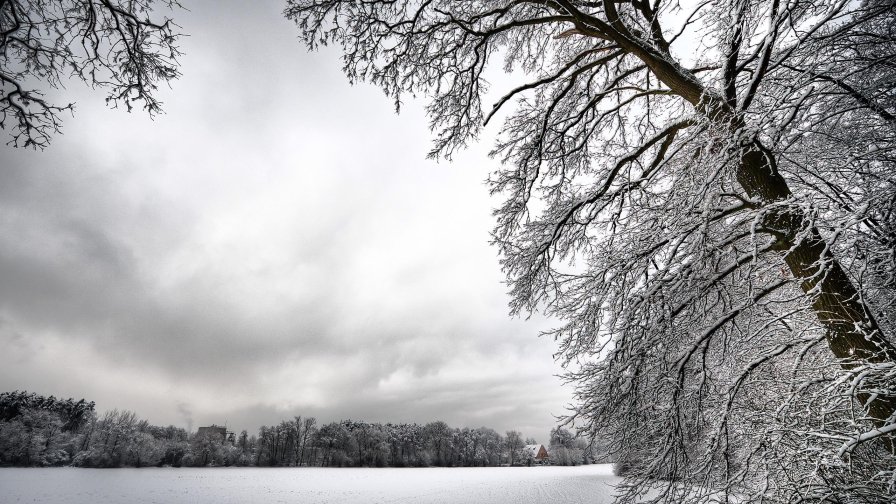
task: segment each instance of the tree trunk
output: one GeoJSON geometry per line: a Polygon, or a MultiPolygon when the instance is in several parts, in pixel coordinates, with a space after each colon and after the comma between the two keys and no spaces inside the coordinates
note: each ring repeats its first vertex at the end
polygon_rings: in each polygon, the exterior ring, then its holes
{"type": "MultiPolygon", "coordinates": [[[[817,228],[807,221],[799,208],[785,203],[776,207],[772,205],[785,201],[792,195],[783,177],[778,173],[774,156],[755,141],[742,149],[740,163],[736,173],[737,180],[749,196],[760,201],[769,210],[763,221],[764,230],[776,236],[776,247],[794,277],[800,280],[801,288],[810,299],[813,310],[826,331],[826,339],[831,351],[847,369],[866,363],[896,363],[896,348],[886,340],[877,322],[839,262],[832,254],[817,228]]],[[[872,397],[868,394],[859,394],[858,399],[866,408],[875,425],[881,427],[896,410],[896,397],[883,395],[872,397]]]]}
{"type": "MultiPolygon", "coordinates": [[[[758,200],[768,212],[763,222],[764,230],[776,236],[777,248],[794,277],[800,280],[802,289],[811,300],[811,306],[827,333],[826,338],[831,351],[844,367],[851,368],[864,363],[896,363],[896,348],[885,339],[879,326],[846,273],[833,255],[816,227],[807,221],[799,208],[785,203],[792,195],[786,181],[779,173],[774,155],[755,140],[740,149],[736,179],[751,199],[758,200]]],[[[696,110],[736,138],[743,132],[743,120],[732,106],[711,90],[705,88],[691,72],[659,55],[638,41],[628,39],[616,33],[613,39],[644,62],[658,78],[677,94],[695,106],[696,110]]],[[[863,405],[876,426],[882,426],[896,411],[896,396],[859,394],[857,398],[863,405]]],[[[896,444],[890,436],[891,451],[896,444]]]]}

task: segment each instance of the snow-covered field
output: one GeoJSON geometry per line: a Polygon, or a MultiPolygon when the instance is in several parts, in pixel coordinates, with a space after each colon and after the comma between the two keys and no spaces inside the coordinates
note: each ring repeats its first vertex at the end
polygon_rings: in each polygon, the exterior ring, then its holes
{"type": "Polygon", "coordinates": [[[86,504],[127,503],[188,503],[209,504],[244,503],[251,504],[286,503],[349,503],[353,504],[396,503],[422,504],[435,503],[527,504],[534,503],[568,504],[577,503],[604,504],[612,501],[613,485],[620,479],[613,476],[609,464],[574,467],[378,469],[265,468],[97,469],[56,468],[52,469],[0,468],[0,503],[86,504]]]}

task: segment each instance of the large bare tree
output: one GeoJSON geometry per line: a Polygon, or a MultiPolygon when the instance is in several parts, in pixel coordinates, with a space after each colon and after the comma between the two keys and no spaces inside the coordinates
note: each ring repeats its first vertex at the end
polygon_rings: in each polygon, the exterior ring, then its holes
{"type": "Polygon", "coordinates": [[[12,145],[39,148],[47,147],[53,134],[60,132],[60,114],[73,109],[73,104],[54,103],[46,98],[47,87],[60,88],[70,79],[79,80],[91,86],[109,90],[105,101],[113,106],[124,105],[129,112],[136,103],[150,114],[158,113],[162,107],[155,94],[158,84],[170,81],[179,75],[178,67],[177,28],[170,19],[153,20],[149,17],[156,3],[171,8],[180,4],[175,0],[0,0],[0,129],[9,131],[12,145]]]}
{"type": "Polygon", "coordinates": [[[436,140],[432,155],[449,155],[476,137],[486,123],[509,105],[494,153],[504,164],[490,179],[493,193],[503,198],[494,235],[511,285],[513,312],[542,310],[564,322],[552,334],[581,402],[571,418],[592,435],[608,435],[629,476],[625,501],[663,484],[664,490],[647,496],[664,502],[698,501],[710,495],[787,502],[872,502],[894,498],[896,380],[893,303],[896,298],[896,28],[896,8],[892,0],[840,1],[802,0],[416,0],[288,0],[286,15],[296,22],[309,49],[332,43],[341,45],[346,76],[378,85],[399,104],[404,94],[425,95],[436,140]],[[495,60],[529,77],[484,109],[485,71],[495,60]]]}

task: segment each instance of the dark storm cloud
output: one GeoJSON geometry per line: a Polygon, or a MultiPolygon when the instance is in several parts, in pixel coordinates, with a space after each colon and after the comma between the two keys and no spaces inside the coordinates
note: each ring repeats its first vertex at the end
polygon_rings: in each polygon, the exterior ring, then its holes
{"type": "Polygon", "coordinates": [[[534,337],[546,323],[509,320],[495,252],[487,246],[491,203],[481,182],[489,169],[481,150],[459,156],[455,164],[424,162],[430,142],[419,106],[411,103],[399,118],[379,90],[346,85],[336,53],[308,55],[280,14],[281,4],[233,2],[193,2],[175,16],[190,37],[184,40],[183,76],[163,98],[167,113],[154,119],[102,108],[102,97],[72,83],[61,101],[77,100],[79,107],[47,152],[0,149],[4,182],[0,187],[0,300],[0,388],[88,397],[104,408],[127,407],[157,423],[222,422],[250,429],[296,414],[321,417],[423,422],[440,419],[456,425],[522,428],[544,435],[568,397],[553,375],[552,343],[534,337]]]}

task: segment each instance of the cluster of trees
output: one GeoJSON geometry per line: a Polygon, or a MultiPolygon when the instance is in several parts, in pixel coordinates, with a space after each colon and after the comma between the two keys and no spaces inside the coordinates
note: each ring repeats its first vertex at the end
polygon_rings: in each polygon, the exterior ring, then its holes
{"type": "Polygon", "coordinates": [[[0,463],[19,465],[54,465],[67,462],[71,459],[72,444],[80,431],[94,418],[94,403],[83,400],[61,399],[40,396],[36,394],[16,391],[0,394],[0,463]]]}
{"type": "Polygon", "coordinates": [[[0,393],[0,465],[41,466],[70,465],[89,467],[138,467],[150,465],[191,463],[189,456],[200,443],[183,428],[154,426],[136,416],[133,412],[113,410],[97,416],[93,402],[42,396],[32,393],[18,391],[0,393]]]}
{"type": "Polygon", "coordinates": [[[257,440],[257,465],[280,466],[302,465],[336,467],[347,466],[396,467],[459,466],[493,466],[521,461],[524,442],[517,431],[508,432],[506,437],[489,428],[453,428],[440,420],[423,425],[415,424],[372,423],[348,420],[317,426],[314,418],[297,417],[291,421],[283,421],[279,425],[261,428],[257,440]]]}
{"type": "Polygon", "coordinates": [[[575,435],[568,430],[561,427],[555,427],[550,434],[549,453],[551,465],[572,466],[596,462],[607,462],[611,460],[607,457],[606,445],[594,440],[590,443],[584,439],[575,435]]]}
{"type": "MultiPolygon", "coordinates": [[[[215,432],[190,433],[179,427],[153,425],[129,411],[112,410],[97,416],[93,402],[64,400],[19,391],[0,394],[0,465],[47,466],[69,465],[85,467],[206,466],[425,467],[521,465],[530,462],[524,445],[536,444],[535,439],[524,439],[520,432],[512,430],[503,435],[490,428],[454,428],[441,421],[424,424],[385,424],[346,420],[319,425],[315,418],[298,416],[275,425],[260,427],[257,436],[244,430],[231,443],[215,432]]],[[[557,451],[557,464],[574,465],[592,460],[587,443],[560,427],[551,432],[551,452],[557,451]]]]}

